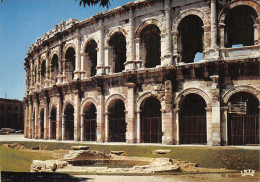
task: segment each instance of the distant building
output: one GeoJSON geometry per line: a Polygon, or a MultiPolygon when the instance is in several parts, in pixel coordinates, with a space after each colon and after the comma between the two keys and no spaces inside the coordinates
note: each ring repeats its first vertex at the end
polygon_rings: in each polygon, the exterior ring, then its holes
{"type": "Polygon", "coordinates": [[[6,128],[19,129],[23,129],[24,123],[24,119],[23,117],[24,113],[23,106],[23,102],[16,99],[6,99],[0,98],[0,128],[6,128]]]}

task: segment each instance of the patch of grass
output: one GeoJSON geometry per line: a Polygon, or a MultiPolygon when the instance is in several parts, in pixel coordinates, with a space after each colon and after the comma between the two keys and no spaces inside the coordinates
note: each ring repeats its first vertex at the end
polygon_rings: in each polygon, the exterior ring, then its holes
{"type": "Polygon", "coordinates": [[[23,172],[29,172],[30,170],[30,165],[32,164],[32,160],[47,160],[52,158],[48,157],[38,154],[32,153],[27,151],[23,151],[10,149],[6,147],[2,146],[0,146],[0,171],[4,171],[23,172]]]}
{"type": "MultiPolygon", "coordinates": [[[[127,145],[105,145],[89,144],[85,144],[90,147],[90,150],[96,150],[108,154],[112,151],[122,151],[126,152],[122,155],[128,156],[147,157],[154,157],[152,158],[160,157],[164,157],[168,158],[179,159],[185,161],[196,163],[201,167],[210,168],[224,168],[234,170],[252,169],[260,171],[260,150],[253,150],[236,148],[228,147],[216,147],[202,146],[204,147],[196,146],[149,146],[127,145]],[[160,149],[171,150],[171,152],[164,155],[151,154],[153,150],[157,150],[160,149]]],[[[84,145],[84,144],[67,143],[51,142],[1,142],[0,144],[9,143],[19,143],[23,145],[28,148],[36,147],[40,145],[44,145],[47,147],[46,150],[60,150],[58,149],[69,150],[71,146],[80,145],[84,145]]]]}

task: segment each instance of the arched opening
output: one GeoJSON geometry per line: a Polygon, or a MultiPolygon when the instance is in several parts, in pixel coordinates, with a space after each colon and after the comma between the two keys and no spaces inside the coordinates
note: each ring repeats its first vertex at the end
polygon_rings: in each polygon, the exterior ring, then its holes
{"type": "Polygon", "coordinates": [[[51,61],[51,79],[54,80],[55,80],[55,83],[57,81],[56,78],[58,74],[58,70],[59,72],[58,67],[58,58],[57,54],[54,54],[51,61]]]}
{"type": "Polygon", "coordinates": [[[90,40],[87,45],[85,49],[85,53],[89,54],[87,55],[89,60],[88,59],[88,63],[89,63],[91,64],[87,65],[86,66],[91,68],[90,73],[91,76],[95,76],[96,74],[97,58],[97,45],[96,41],[92,40],[90,40]]]}
{"type": "Polygon", "coordinates": [[[31,125],[32,127],[31,132],[32,138],[34,136],[35,130],[35,122],[36,122],[35,109],[33,113],[33,118],[31,122],[32,122],[31,125]]]}
{"type": "Polygon", "coordinates": [[[46,62],[44,59],[41,64],[41,71],[40,69],[41,77],[41,81],[44,81],[45,77],[46,69],[46,62]]]}
{"type": "Polygon", "coordinates": [[[75,50],[71,47],[66,51],[65,58],[66,59],[65,66],[66,73],[68,80],[68,81],[72,81],[73,77],[74,79],[75,62],[75,50]]]}
{"type": "Polygon", "coordinates": [[[112,46],[113,54],[112,58],[114,62],[113,64],[114,66],[114,71],[115,73],[120,72],[122,72],[125,68],[124,64],[126,60],[126,40],[124,34],[120,32],[115,32],[111,37],[109,41],[109,46],[112,46]]]}
{"type": "Polygon", "coordinates": [[[93,103],[88,105],[87,106],[84,111],[84,140],[89,141],[96,141],[96,113],[97,111],[95,106],[93,103]]]}
{"type": "Polygon", "coordinates": [[[44,109],[42,109],[40,113],[40,139],[44,139],[44,109]]]}
{"type": "Polygon", "coordinates": [[[259,102],[257,98],[250,94],[245,92],[240,92],[231,96],[229,100],[228,121],[228,141],[229,145],[240,145],[255,144],[259,144],[259,110],[258,108],[259,102]]]}
{"type": "Polygon", "coordinates": [[[256,12],[252,7],[245,5],[239,5],[229,10],[227,14],[224,22],[225,24],[225,47],[230,47],[245,46],[254,45],[254,21],[257,17],[257,13],[256,12]]]}
{"type": "Polygon", "coordinates": [[[56,139],[56,108],[53,108],[51,111],[51,119],[50,117],[51,121],[51,134],[50,138],[52,139],[56,139]]]}
{"type": "Polygon", "coordinates": [[[202,27],[203,25],[201,18],[195,15],[189,15],[183,18],[178,26],[178,30],[179,34],[178,39],[178,52],[181,56],[181,61],[185,63],[190,63],[194,62],[195,56],[198,53],[202,53],[203,51],[203,37],[204,31],[202,27]]]}
{"type": "Polygon", "coordinates": [[[125,106],[123,101],[118,99],[119,100],[114,101],[114,102],[109,108],[109,141],[112,142],[125,142],[126,140],[126,131],[125,112],[125,106]]]}
{"type": "Polygon", "coordinates": [[[206,104],[203,98],[200,96],[196,94],[190,94],[185,97],[180,106],[179,121],[180,119],[179,126],[179,132],[180,144],[206,144],[207,142],[207,132],[206,113],[206,109],[205,111],[206,104]]]}
{"type": "Polygon", "coordinates": [[[70,104],[68,104],[65,109],[64,113],[65,121],[65,140],[73,140],[74,138],[74,109],[72,105],[70,104]]]}
{"type": "Polygon", "coordinates": [[[143,102],[141,108],[141,142],[144,143],[161,143],[162,141],[162,128],[161,109],[161,105],[159,100],[153,97],[150,97],[143,102]]]}
{"type": "Polygon", "coordinates": [[[156,25],[152,24],[148,25],[141,31],[141,42],[144,46],[145,62],[145,67],[148,68],[156,67],[156,66],[161,64],[161,38],[160,34],[161,34],[160,30],[156,25]]]}

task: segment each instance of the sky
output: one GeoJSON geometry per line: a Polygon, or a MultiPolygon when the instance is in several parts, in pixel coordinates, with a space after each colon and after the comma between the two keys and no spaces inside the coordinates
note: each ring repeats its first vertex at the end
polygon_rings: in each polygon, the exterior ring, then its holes
{"type": "Polygon", "coordinates": [[[105,11],[126,4],[129,0],[115,0],[111,1],[111,6],[108,8],[103,8],[98,5],[84,8],[84,6],[79,6],[79,0],[75,1],[76,0],[3,0],[0,4],[0,98],[15,99],[22,100],[25,95],[25,79],[24,60],[27,56],[26,53],[31,44],[35,42],[38,37],[42,37],[45,33],[54,28],[54,26],[65,20],[72,18],[76,18],[80,21],[96,14],[101,11],[105,11]]]}

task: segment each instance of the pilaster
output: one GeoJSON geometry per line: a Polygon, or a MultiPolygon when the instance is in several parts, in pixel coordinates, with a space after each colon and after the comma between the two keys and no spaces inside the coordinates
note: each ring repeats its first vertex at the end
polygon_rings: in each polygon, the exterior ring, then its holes
{"type": "Polygon", "coordinates": [[[101,18],[99,21],[99,41],[98,45],[97,60],[97,75],[101,75],[104,74],[104,67],[103,69],[104,63],[104,28],[103,21],[101,18]]]}

